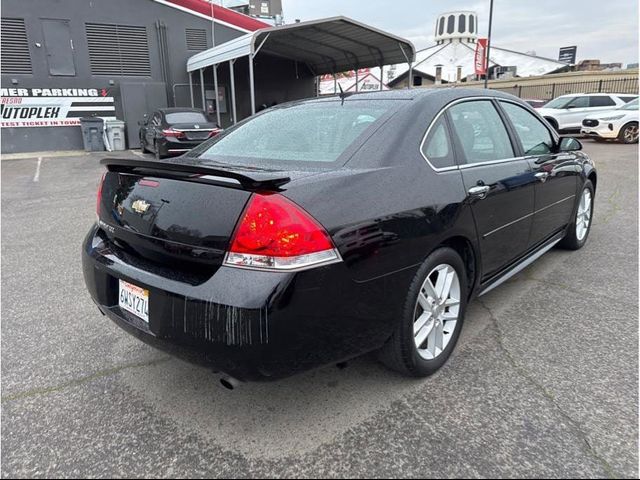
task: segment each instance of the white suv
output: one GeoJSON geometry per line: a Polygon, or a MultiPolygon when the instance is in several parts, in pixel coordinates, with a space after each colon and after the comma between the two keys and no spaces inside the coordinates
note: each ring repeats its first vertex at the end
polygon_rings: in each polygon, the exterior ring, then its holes
{"type": "Polygon", "coordinates": [[[594,94],[568,94],[556,98],[537,110],[557,131],[562,132],[572,131],[579,132],[581,128],[583,120],[589,115],[601,111],[614,109],[622,106],[638,97],[637,95],[623,94],[609,94],[598,93],[594,94]]]}
{"type": "Polygon", "coordinates": [[[638,143],[639,135],[639,107],[638,98],[623,106],[616,109],[590,115],[585,118],[582,123],[581,133],[597,140],[616,139],[624,143],[638,143]]]}

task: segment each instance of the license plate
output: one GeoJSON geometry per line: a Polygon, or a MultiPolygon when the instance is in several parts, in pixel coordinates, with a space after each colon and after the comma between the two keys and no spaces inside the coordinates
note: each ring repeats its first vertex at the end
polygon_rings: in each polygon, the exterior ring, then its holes
{"type": "Polygon", "coordinates": [[[119,279],[119,307],[133,314],[148,323],[149,321],[148,313],[149,301],[149,291],[119,279]]]}

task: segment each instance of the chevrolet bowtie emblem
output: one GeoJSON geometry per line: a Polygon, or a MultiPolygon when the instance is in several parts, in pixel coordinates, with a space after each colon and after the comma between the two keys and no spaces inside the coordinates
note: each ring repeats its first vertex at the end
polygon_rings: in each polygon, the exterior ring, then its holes
{"type": "Polygon", "coordinates": [[[150,206],[150,204],[143,200],[137,200],[132,203],[132,208],[136,213],[143,214],[147,212],[150,206]]]}

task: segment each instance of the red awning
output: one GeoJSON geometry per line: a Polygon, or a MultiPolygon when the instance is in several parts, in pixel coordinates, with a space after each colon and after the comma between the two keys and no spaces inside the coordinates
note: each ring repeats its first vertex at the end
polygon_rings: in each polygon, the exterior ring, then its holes
{"type": "Polygon", "coordinates": [[[211,17],[212,13],[212,5],[213,7],[213,15],[215,19],[238,27],[248,31],[255,31],[259,29],[272,26],[271,25],[251,17],[220,6],[212,4],[205,0],[165,0],[169,3],[205,16],[211,17]]]}

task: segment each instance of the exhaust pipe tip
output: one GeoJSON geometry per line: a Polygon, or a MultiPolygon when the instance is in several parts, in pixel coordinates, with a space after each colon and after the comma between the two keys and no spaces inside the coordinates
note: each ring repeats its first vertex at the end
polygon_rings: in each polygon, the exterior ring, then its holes
{"type": "Polygon", "coordinates": [[[232,377],[228,376],[225,375],[220,378],[220,383],[222,387],[228,390],[232,391],[240,386],[242,383],[241,381],[232,377]]]}

